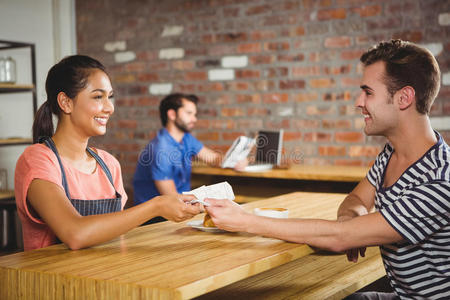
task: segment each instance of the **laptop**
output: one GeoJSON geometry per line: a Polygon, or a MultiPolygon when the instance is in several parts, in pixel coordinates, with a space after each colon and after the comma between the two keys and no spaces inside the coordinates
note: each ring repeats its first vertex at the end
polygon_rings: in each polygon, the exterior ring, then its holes
{"type": "Polygon", "coordinates": [[[243,171],[250,172],[259,172],[269,170],[276,166],[281,164],[281,160],[283,137],[283,129],[278,131],[259,131],[256,141],[256,155],[255,162],[247,166],[243,171]]]}

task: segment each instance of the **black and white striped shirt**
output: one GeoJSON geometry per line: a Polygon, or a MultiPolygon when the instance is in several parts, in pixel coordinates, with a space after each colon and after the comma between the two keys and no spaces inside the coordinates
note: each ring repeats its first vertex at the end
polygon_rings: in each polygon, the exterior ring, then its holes
{"type": "Polygon", "coordinates": [[[388,142],[377,158],[367,177],[369,181],[376,189],[375,207],[392,227],[401,234],[405,241],[399,243],[384,245],[380,247],[386,272],[397,295],[403,299],[450,299],[450,148],[436,131],[438,142],[404,172],[395,184],[389,187],[383,187],[385,172],[390,158],[394,150],[388,142]]]}

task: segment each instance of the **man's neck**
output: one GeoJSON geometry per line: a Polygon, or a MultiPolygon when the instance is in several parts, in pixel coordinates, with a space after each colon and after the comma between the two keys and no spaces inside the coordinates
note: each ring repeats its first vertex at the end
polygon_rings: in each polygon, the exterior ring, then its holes
{"type": "Polygon", "coordinates": [[[403,126],[399,126],[395,133],[387,137],[390,142],[394,147],[396,156],[401,160],[413,162],[417,160],[437,142],[437,138],[431,126],[428,116],[424,115],[412,122],[404,122],[403,126]]]}
{"type": "Polygon", "coordinates": [[[185,133],[176,127],[176,125],[171,123],[168,123],[166,127],[166,129],[172,137],[176,141],[180,144],[183,138],[185,133]]]}

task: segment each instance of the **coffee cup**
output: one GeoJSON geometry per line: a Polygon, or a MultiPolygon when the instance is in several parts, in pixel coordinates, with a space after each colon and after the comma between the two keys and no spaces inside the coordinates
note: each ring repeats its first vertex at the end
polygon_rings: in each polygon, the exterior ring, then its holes
{"type": "Polygon", "coordinates": [[[255,208],[254,210],[254,214],[260,216],[270,217],[275,218],[288,218],[289,211],[285,208],[255,208]]]}

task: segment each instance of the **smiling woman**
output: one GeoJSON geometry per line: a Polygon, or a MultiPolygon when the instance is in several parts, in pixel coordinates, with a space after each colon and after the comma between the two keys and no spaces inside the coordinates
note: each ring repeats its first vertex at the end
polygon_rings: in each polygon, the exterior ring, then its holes
{"type": "Polygon", "coordinates": [[[79,128],[79,134],[89,136],[102,135],[106,133],[106,125],[109,118],[114,111],[114,107],[111,101],[113,94],[111,84],[107,75],[101,70],[94,70],[89,77],[89,80],[85,88],[75,97],[74,101],[70,101],[70,99],[62,93],[60,93],[62,110],[67,114],[73,112],[72,122],[68,122],[68,124],[73,124],[75,128],[79,128]]]}
{"type": "Polygon", "coordinates": [[[17,162],[15,177],[15,194],[18,211],[23,227],[24,250],[40,248],[62,241],[71,249],[78,249],[110,240],[156,216],[161,216],[173,221],[181,221],[189,218],[200,212],[201,208],[199,204],[193,205],[187,203],[194,197],[185,195],[159,196],[148,202],[123,211],[127,196],[124,190],[119,162],[111,155],[105,151],[88,147],[89,137],[105,134],[108,121],[114,110],[112,85],[104,67],[100,62],[88,56],[76,55],[64,59],[50,69],[46,82],[47,101],[37,111],[33,127],[33,138],[34,144],[26,149],[17,162]],[[53,114],[59,118],[55,132],[52,119],[53,114]]]}

